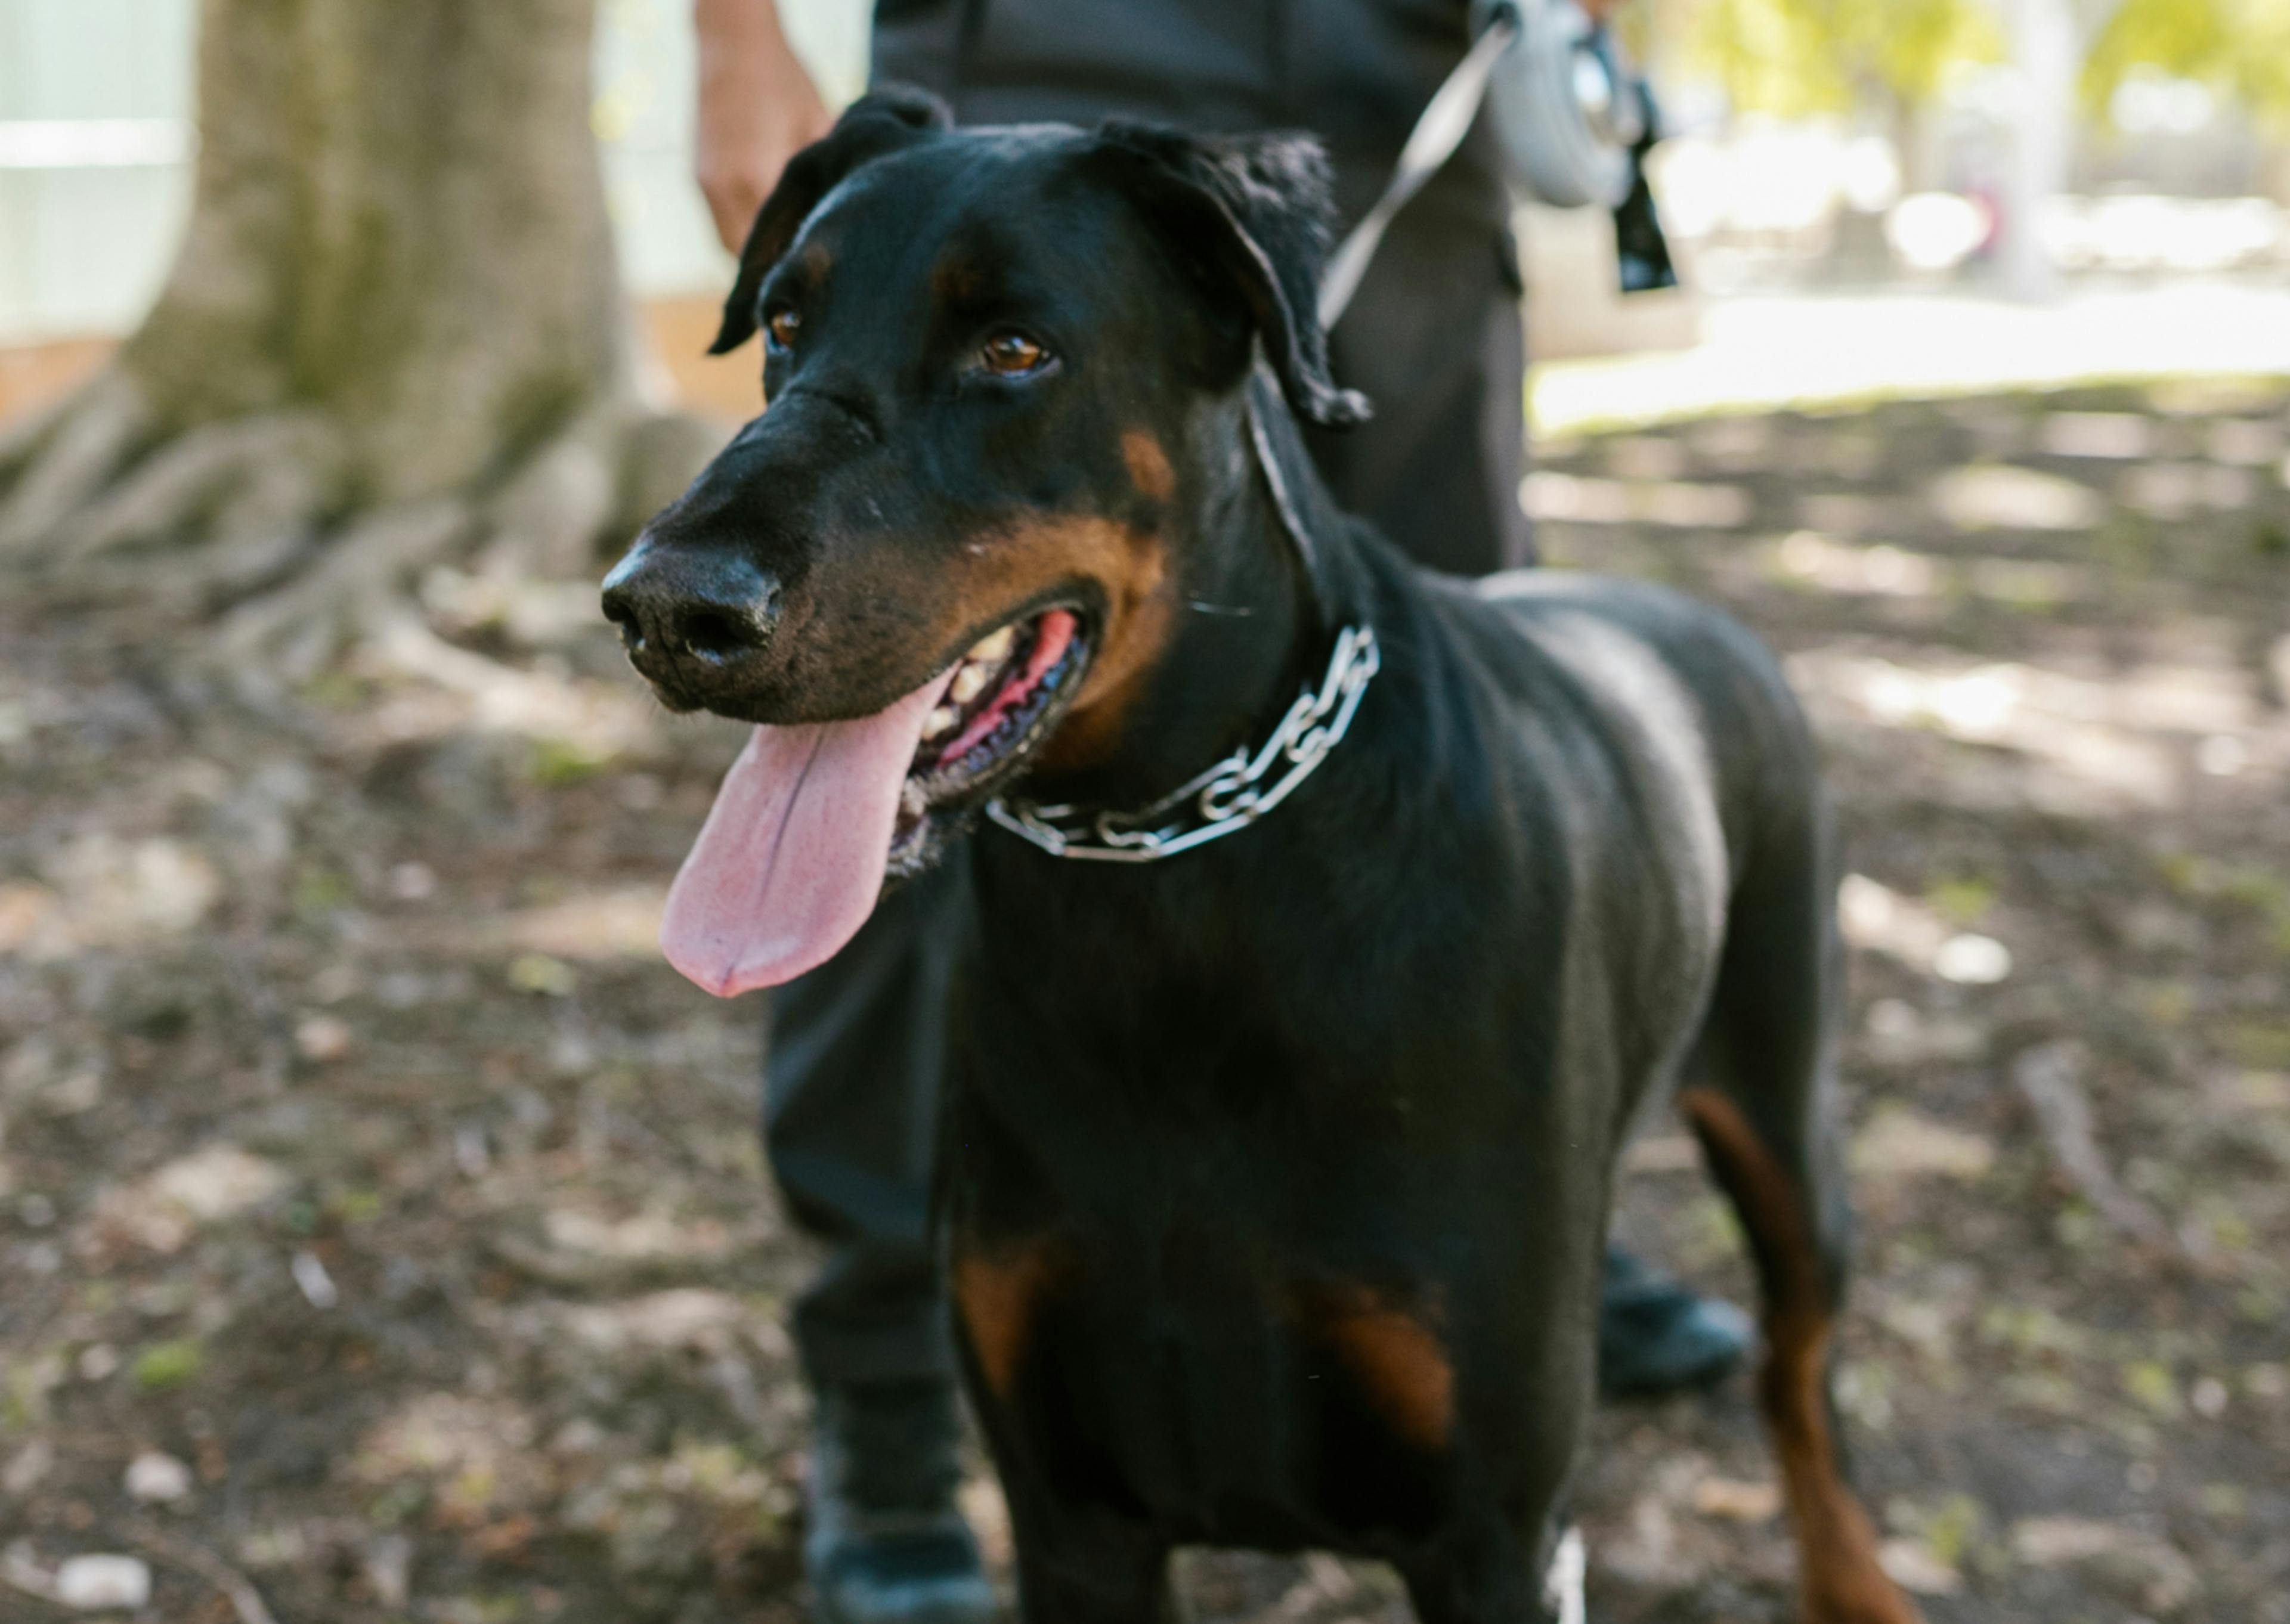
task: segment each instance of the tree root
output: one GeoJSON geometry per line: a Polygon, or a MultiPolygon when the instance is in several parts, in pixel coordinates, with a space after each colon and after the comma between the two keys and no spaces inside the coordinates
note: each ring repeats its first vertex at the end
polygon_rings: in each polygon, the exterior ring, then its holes
{"type": "Polygon", "coordinates": [[[20,556],[43,544],[59,526],[92,502],[150,431],[150,414],[140,389],[123,371],[104,372],[50,419],[37,425],[17,469],[0,497],[0,562],[20,556]]]}
{"type": "Polygon", "coordinates": [[[379,618],[359,647],[358,664],[367,672],[419,678],[474,700],[474,720],[481,726],[573,740],[605,756],[638,745],[655,713],[648,703],[622,689],[597,692],[596,684],[572,684],[480,655],[439,638],[411,607],[400,606],[379,618]]]}
{"type": "Polygon", "coordinates": [[[36,573],[60,582],[68,595],[99,601],[141,600],[172,620],[209,615],[283,576],[316,542],[325,513],[340,501],[341,456],[338,440],[323,420],[310,414],[277,414],[214,425],[183,435],[132,470],[94,503],[55,529],[35,567],[36,573]],[[180,545],[188,535],[207,538],[201,545],[180,545]]]}
{"type": "Polygon", "coordinates": [[[0,492],[6,492],[20,471],[39,451],[77,402],[76,395],[27,413],[17,419],[0,424],[0,492]]]}
{"type": "Polygon", "coordinates": [[[285,585],[248,601],[227,614],[216,628],[210,651],[231,671],[260,670],[295,684],[314,678],[356,638],[375,631],[392,607],[405,601],[408,584],[420,570],[470,540],[478,529],[469,508],[456,500],[436,500],[364,516],[330,539],[321,559],[285,585]]]}
{"type": "Polygon", "coordinates": [[[314,493],[295,505],[306,515],[316,512],[324,491],[338,478],[340,456],[335,438],[322,420],[311,413],[282,413],[231,420],[196,428],[172,440],[76,514],[55,525],[44,551],[44,567],[62,571],[105,553],[146,548],[169,541],[196,523],[228,534],[277,506],[279,492],[290,487],[314,493]]]}
{"type": "Polygon", "coordinates": [[[418,612],[416,583],[441,570],[492,583],[497,603],[530,598],[534,580],[564,582],[559,609],[540,619],[562,626],[573,595],[722,442],[721,430],[687,419],[646,415],[620,400],[602,401],[487,487],[364,510],[355,506],[355,454],[340,425],[311,410],[255,414],[195,427],[150,446],[153,417],[132,376],[114,368],[45,420],[12,432],[0,446],[0,568],[17,599],[131,616],[137,636],[179,631],[199,656],[263,691],[308,681],[354,644],[388,635],[401,653],[414,645],[402,632],[404,614],[418,612]]]}

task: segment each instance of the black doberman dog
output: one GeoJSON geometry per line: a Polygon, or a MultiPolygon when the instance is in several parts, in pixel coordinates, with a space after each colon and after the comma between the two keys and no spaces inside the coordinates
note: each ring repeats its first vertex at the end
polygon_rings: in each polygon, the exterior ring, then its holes
{"type": "Polygon", "coordinates": [[[1820,1624],[1903,1624],[1917,1613],[1880,1571],[1870,1522],[1840,1476],[1827,1371],[1846,1270],[1847,1212],[1830,1117],[1839,972],[1827,821],[1813,744],[1782,677],[1752,636],[1713,612],[1652,587],[1548,572],[1468,583],[1421,572],[1331,505],[1302,450],[1296,418],[1339,424],[1365,410],[1329,380],[1311,290],[1326,240],[1325,166],[1309,141],[1198,140],[1138,124],[954,131],[927,98],[870,96],[796,159],[753,228],[717,348],[765,330],[769,404],[613,571],[605,607],[663,700],[759,723],[673,893],[664,941],[685,973],[719,993],[784,980],[833,955],[894,881],[978,828],[941,1183],[965,1364],[1013,1512],[1025,1616],[1039,1624],[1141,1624],[1163,1615],[1173,1545],[1339,1549],[1389,1559],[1430,1624],[1549,1619],[1542,1580],[1592,1393],[1595,1311],[1617,1156],[1642,1105],[1674,1090],[1754,1244],[1769,1348],[1760,1390],[1801,1544],[1806,1616],[1820,1624]]]}

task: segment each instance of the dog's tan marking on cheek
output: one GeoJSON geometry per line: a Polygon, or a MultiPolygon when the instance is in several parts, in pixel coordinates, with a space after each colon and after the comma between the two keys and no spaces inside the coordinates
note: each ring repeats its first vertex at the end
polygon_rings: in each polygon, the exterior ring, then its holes
{"type": "Polygon", "coordinates": [[[1412,1446],[1429,1453],[1444,1452],[1452,1439],[1454,1404],[1453,1364],[1440,1339],[1422,1317],[1388,1304],[1365,1291],[1328,1298],[1318,1306],[1318,1328],[1397,1434],[1412,1446]]]}
{"type": "Polygon", "coordinates": [[[1083,690],[1038,758],[1041,765],[1061,772],[1094,763],[1117,740],[1129,708],[1141,691],[1144,678],[1165,650],[1176,623],[1174,583],[1162,538],[1102,517],[1031,518],[995,537],[976,573],[960,587],[957,609],[961,623],[974,623],[1061,579],[1089,578],[1103,588],[1108,607],[1083,690]]]}
{"type": "Polygon", "coordinates": [[[1141,494],[1156,500],[1166,500],[1174,493],[1176,483],[1174,469],[1159,441],[1144,428],[1125,429],[1121,437],[1122,452],[1133,484],[1141,494]]]}
{"type": "Polygon", "coordinates": [[[1063,1255],[1047,1241],[1004,1251],[960,1250],[953,1261],[955,1297],[973,1353],[989,1388],[1004,1401],[1008,1401],[1044,1297],[1062,1269],[1063,1255]]]}
{"type": "Polygon", "coordinates": [[[1709,1088],[1682,1091],[1677,1103],[1704,1146],[1714,1171],[1739,1207],[1756,1249],[1764,1293],[1765,1364],[1759,1374],[1759,1402],[1777,1454],[1798,1544],[1804,1618],[1811,1624],[1919,1624],[1920,1614],[1881,1569],[1873,1524],[1839,1471],[1828,1400],[1827,1375],[1833,1324],[1821,1270],[1794,1182],[1732,1099],[1709,1088]]]}

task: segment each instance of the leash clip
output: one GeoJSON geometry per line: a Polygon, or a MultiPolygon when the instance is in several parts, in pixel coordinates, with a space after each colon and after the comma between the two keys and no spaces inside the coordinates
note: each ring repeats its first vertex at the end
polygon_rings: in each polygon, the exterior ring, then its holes
{"type": "Polygon", "coordinates": [[[1304,688],[1269,738],[1253,756],[1245,745],[1170,794],[1133,811],[1095,810],[1071,804],[1044,804],[1016,797],[996,797],[984,807],[991,820],[1055,858],[1135,864],[1159,860],[1240,830],[1273,810],[1325,760],[1347,732],[1367,685],[1380,668],[1380,651],[1372,628],[1357,624],[1341,632],[1320,685],[1304,688]],[[1269,785],[1263,780],[1284,764],[1285,769],[1269,785]]]}

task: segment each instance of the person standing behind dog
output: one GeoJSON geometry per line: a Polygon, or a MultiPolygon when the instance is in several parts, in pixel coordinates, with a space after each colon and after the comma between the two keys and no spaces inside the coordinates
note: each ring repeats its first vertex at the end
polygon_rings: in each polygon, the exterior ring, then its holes
{"type": "MultiPolygon", "coordinates": [[[[888,898],[843,955],[775,996],[766,1091],[766,1143],[776,1178],[797,1223],[829,1244],[829,1260],[795,1311],[795,1334],[818,1402],[805,1557],[824,1624],[983,1624],[994,1612],[974,1540],[955,1508],[959,1429],[947,1311],[928,1231],[928,1196],[955,913],[964,903],[962,864],[888,898]]],[[[965,124],[1066,122],[1087,127],[1109,116],[1152,119],[1199,132],[1309,129],[1327,145],[1345,227],[1373,206],[1423,107],[1469,48],[1468,0],[877,0],[871,78],[935,92],[965,124]]],[[[1336,380],[1369,396],[1376,415],[1362,428],[1307,432],[1315,461],[1338,499],[1425,566],[1472,576],[1535,562],[1532,530],[1517,498],[1525,460],[1522,297],[1506,192],[1487,130],[1479,127],[1397,215],[1329,343],[1336,380]]],[[[831,127],[832,116],[785,39],[773,0],[693,0],[700,43],[697,177],[725,244],[736,252],[788,159],[831,127]]],[[[1608,1390],[1669,1390],[1713,1380],[1747,1347],[1747,1322],[1615,1252],[1610,1254],[1600,1338],[1601,1378],[1608,1390]]]]}

